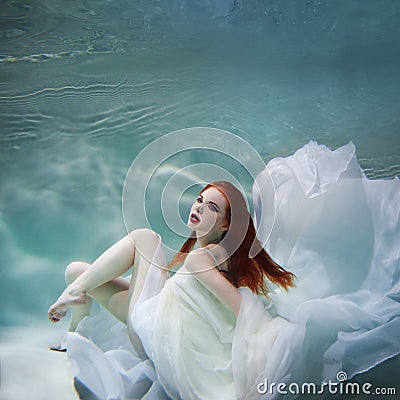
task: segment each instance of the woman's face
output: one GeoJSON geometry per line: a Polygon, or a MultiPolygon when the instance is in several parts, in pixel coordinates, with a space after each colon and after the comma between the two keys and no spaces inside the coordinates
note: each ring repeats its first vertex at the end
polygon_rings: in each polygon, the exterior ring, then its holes
{"type": "Polygon", "coordinates": [[[225,212],[227,205],[226,199],[219,190],[211,186],[198,196],[191,209],[187,225],[191,229],[201,233],[222,232],[226,230],[227,226],[224,222],[225,212]]]}

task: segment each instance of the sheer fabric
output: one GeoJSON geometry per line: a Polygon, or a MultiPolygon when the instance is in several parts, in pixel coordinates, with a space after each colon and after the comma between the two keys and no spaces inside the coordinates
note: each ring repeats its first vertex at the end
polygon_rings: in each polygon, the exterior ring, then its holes
{"type": "MultiPolygon", "coordinates": [[[[139,354],[130,343],[126,327],[103,310],[81,322],[76,333],[67,334],[68,355],[79,380],[101,399],[270,399],[278,397],[277,393],[259,394],[258,385],[266,380],[270,383],[334,380],[339,371],[345,371],[348,378],[367,370],[400,352],[399,286],[400,190],[399,180],[368,180],[358,164],[352,142],[334,151],[312,141],[289,157],[272,159],[257,178],[253,193],[256,228],[260,239],[275,260],[297,275],[297,286],[287,293],[277,289],[266,303],[245,287],[239,289],[243,297],[238,319],[191,274],[179,273],[168,279],[157,267],[151,267],[142,293],[129,322],[144,343],[145,353],[139,354]],[[271,204],[271,190],[275,190],[276,218],[271,232],[272,218],[262,218],[271,211],[262,209],[262,205],[271,204]]],[[[166,265],[161,241],[153,259],[158,264],[166,265]]]]}

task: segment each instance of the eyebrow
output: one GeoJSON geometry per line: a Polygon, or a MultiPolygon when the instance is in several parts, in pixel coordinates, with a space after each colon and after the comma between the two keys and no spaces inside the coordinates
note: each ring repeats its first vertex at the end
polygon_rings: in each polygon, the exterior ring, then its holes
{"type": "MultiPolygon", "coordinates": [[[[220,207],[216,203],[212,201],[208,201],[208,203],[210,203],[216,206],[218,209],[219,211],[220,207]]],[[[200,194],[199,196],[203,199],[205,198],[200,194]]]]}

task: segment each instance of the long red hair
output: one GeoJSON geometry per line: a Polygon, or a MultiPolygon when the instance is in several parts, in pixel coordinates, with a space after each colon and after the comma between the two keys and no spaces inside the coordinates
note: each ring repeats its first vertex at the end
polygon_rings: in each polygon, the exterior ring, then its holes
{"type": "MultiPolygon", "coordinates": [[[[200,193],[202,193],[209,188],[213,187],[220,191],[225,198],[227,205],[225,213],[225,218],[229,228],[225,231],[219,244],[223,246],[228,254],[229,274],[225,277],[236,287],[245,286],[250,288],[254,293],[267,295],[270,290],[264,279],[265,278],[286,290],[290,287],[295,286],[294,281],[295,275],[277,264],[269,255],[262,246],[261,242],[257,239],[253,221],[249,212],[243,196],[239,190],[232,184],[226,181],[215,181],[204,187],[200,193]],[[257,253],[253,258],[248,255],[253,254],[257,253]]],[[[179,251],[168,265],[168,269],[179,263],[184,262],[188,253],[192,250],[197,240],[196,233],[194,230],[190,236],[184,243],[179,251]]]]}

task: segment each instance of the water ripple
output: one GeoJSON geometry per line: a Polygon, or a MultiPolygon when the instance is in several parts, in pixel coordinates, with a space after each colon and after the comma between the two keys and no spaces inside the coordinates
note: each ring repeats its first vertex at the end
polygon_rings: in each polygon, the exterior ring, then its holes
{"type": "Polygon", "coordinates": [[[2,121],[3,133],[0,137],[0,144],[4,148],[17,150],[35,141],[53,141],[57,138],[63,140],[80,137],[98,139],[109,137],[130,138],[130,133],[135,135],[137,141],[141,136],[148,137],[155,134],[155,127],[165,126],[166,122],[173,117],[186,101],[194,96],[191,89],[187,92],[179,90],[179,86],[175,80],[170,78],[162,79],[155,81],[103,83],[96,83],[77,85],[66,85],[55,87],[48,87],[38,90],[21,93],[6,94],[4,91],[0,97],[0,117],[2,121]],[[178,98],[168,101],[167,105],[153,101],[163,94],[179,93],[178,98]],[[79,107],[79,112],[73,112],[71,108],[79,107]],[[40,112],[32,112],[36,107],[40,112]]]}
{"type": "Polygon", "coordinates": [[[88,94],[93,95],[100,92],[101,94],[112,89],[113,91],[117,91],[121,88],[125,88],[130,89],[134,86],[130,86],[125,83],[108,84],[100,83],[91,84],[82,86],[74,86],[50,87],[44,88],[36,91],[18,95],[10,96],[0,96],[0,101],[4,101],[8,102],[11,100],[15,100],[19,101],[24,99],[28,99],[32,102],[32,98],[46,96],[53,96],[63,98],[64,96],[71,95],[81,94],[85,92],[88,94]]]}
{"type": "Polygon", "coordinates": [[[395,177],[400,177],[400,156],[385,156],[377,158],[359,159],[359,163],[364,170],[367,177],[371,179],[381,179],[395,177]]]}

